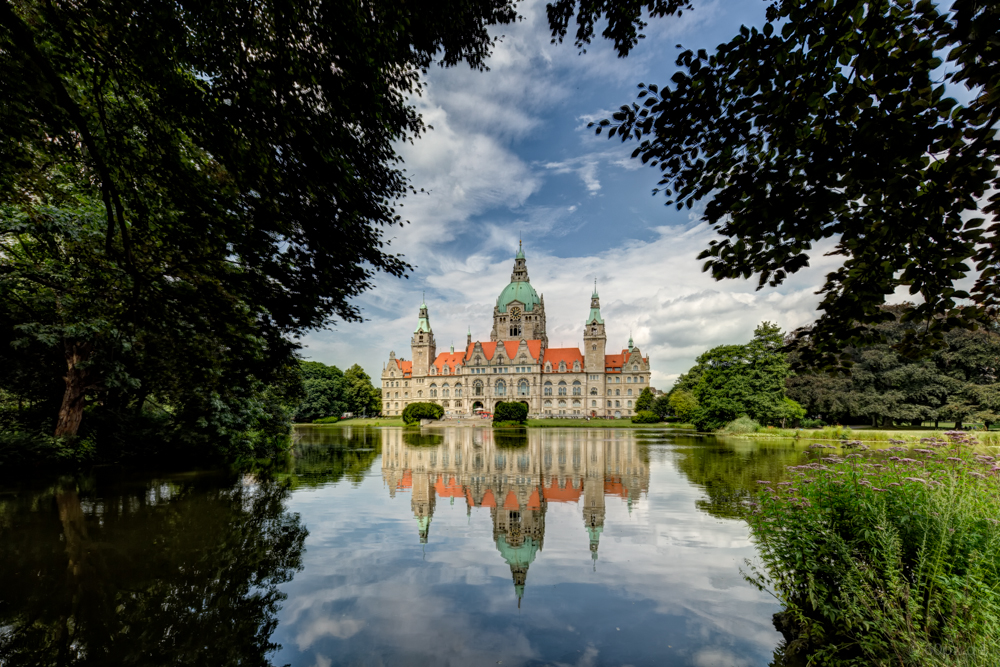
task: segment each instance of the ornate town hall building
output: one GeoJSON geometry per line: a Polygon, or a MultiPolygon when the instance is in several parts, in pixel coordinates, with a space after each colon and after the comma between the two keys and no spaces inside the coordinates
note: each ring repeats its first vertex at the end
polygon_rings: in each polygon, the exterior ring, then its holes
{"type": "Polygon", "coordinates": [[[523,250],[518,249],[510,282],[501,292],[495,304],[490,342],[473,341],[470,331],[465,350],[438,353],[426,303],[420,306],[418,323],[411,339],[411,360],[398,359],[392,351],[382,373],[383,414],[397,416],[410,402],[432,402],[441,405],[449,417],[471,416],[479,411],[491,411],[499,401],[519,401],[528,405],[531,417],[628,417],[635,413],[634,404],[642,389],[649,386],[650,364],[630,338],[628,347],[615,354],[606,354],[605,324],[596,287],[590,301],[590,310],[583,327],[583,348],[550,348],[548,342],[544,301],[530,284],[523,250]]]}

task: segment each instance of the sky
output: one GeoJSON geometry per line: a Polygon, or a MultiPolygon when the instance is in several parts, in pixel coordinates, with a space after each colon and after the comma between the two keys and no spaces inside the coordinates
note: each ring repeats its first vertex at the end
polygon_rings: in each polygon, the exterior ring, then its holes
{"type": "Polygon", "coordinates": [[[421,300],[425,297],[439,352],[464,345],[470,328],[474,340],[489,340],[493,305],[510,278],[519,238],[523,241],[531,283],[545,298],[550,347],[580,347],[591,292],[596,279],[608,336],[608,354],[626,347],[631,332],[636,346],[651,359],[653,387],[667,390],[701,353],[717,345],[747,342],[760,321],[775,322],[787,332],[815,320],[818,288],[839,262],[816,249],[810,267],[792,276],[783,286],[756,291],[756,279],[713,281],[696,258],[715,235],[701,220],[698,208],[681,211],[666,206],[663,195],[652,196],[659,173],[629,157],[635,145],[595,135],[586,123],[608,117],[617,107],[634,101],[638,82],[668,84],[680,44],[685,48],[712,50],[738,33],[740,25],[763,25],[766,2],[706,0],[680,18],[652,19],[639,46],[625,59],[617,58],[611,43],[597,37],[583,54],[569,41],[551,45],[543,1],[518,4],[523,20],[494,32],[503,36],[488,62],[489,72],[479,72],[464,66],[429,71],[422,94],[413,100],[431,130],[398,148],[414,186],[425,191],[402,200],[399,212],[410,224],[389,231],[390,251],[400,253],[414,267],[406,279],[378,276],[373,289],[357,299],[364,323],[337,323],[303,337],[303,357],[346,368],[358,362],[376,382],[391,351],[406,359],[421,300]]]}

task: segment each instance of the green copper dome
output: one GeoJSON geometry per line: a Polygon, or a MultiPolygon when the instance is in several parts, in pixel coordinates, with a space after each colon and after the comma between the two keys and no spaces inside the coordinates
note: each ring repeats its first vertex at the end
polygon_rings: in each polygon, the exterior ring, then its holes
{"type": "Polygon", "coordinates": [[[497,308],[501,311],[506,311],[509,304],[515,301],[521,302],[524,306],[525,311],[532,311],[535,305],[541,303],[538,295],[530,283],[526,282],[516,281],[509,284],[504,288],[497,300],[497,308]]]}

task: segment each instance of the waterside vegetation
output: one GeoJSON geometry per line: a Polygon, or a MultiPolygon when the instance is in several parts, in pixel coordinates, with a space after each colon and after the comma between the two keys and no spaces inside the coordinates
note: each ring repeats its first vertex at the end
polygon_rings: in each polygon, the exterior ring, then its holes
{"type": "Polygon", "coordinates": [[[778,664],[871,665],[996,665],[1000,659],[1000,472],[996,457],[983,452],[966,432],[952,431],[942,437],[924,437],[920,447],[871,450],[856,442],[842,455],[823,451],[834,446],[813,444],[814,456],[805,464],[789,467],[790,481],[759,480],[760,490],[745,515],[759,550],[760,563],[748,563],[747,580],[773,593],[786,608],[775,620],[786,639],[778,664]]]}

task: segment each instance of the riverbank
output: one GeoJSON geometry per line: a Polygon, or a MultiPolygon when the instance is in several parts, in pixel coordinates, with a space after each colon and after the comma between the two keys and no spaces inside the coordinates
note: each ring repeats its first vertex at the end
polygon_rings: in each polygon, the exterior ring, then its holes
{"type": "MultiPolygon", "coordinates": [[[[544,428],[613,428],[636,429],[662,428],[681,429],[693,429],[693,425],[687,424],[666,423],[646,424],[633,424],[630,420],[624,419],[607,420],[595,419],[588,421],[584,419],[530,419],[526,421],[525,427],[544,428]]],[[[346,419],[339,422],[328,424],[300,424],[296,426],[321,427],[331,427],[336,428],[352,426],[359,427],[367,426],[372,427],[381,427],[386,426],[401,427],[405,425],[402,420],[389,418],[346,419]]],[[[489,420],[475,419],[451,419],[438,421],[430,426],[489,426],[493,423],[489,420]]]]}
{"type": "MultiPolygon", "coordinates": [[[[859,429],[837,426],[818,429],[785,429],[770,427],[765,427],[756,432],[742,433],[719,431],[715,435],[761,439],[777,438],[784,439],[806,439],[812,441],[852,441],[868,443],[903,444],[919,444],[922,440],[930,438],[941,439],[948,431],[944,429],[937,430],[915,429],[911,430],[899,429],[893,430],[859,429]]],[[[1000,432],[968,431],[968,435],[978,441],[981,445],[1000,446],[1000,432]]]]}

